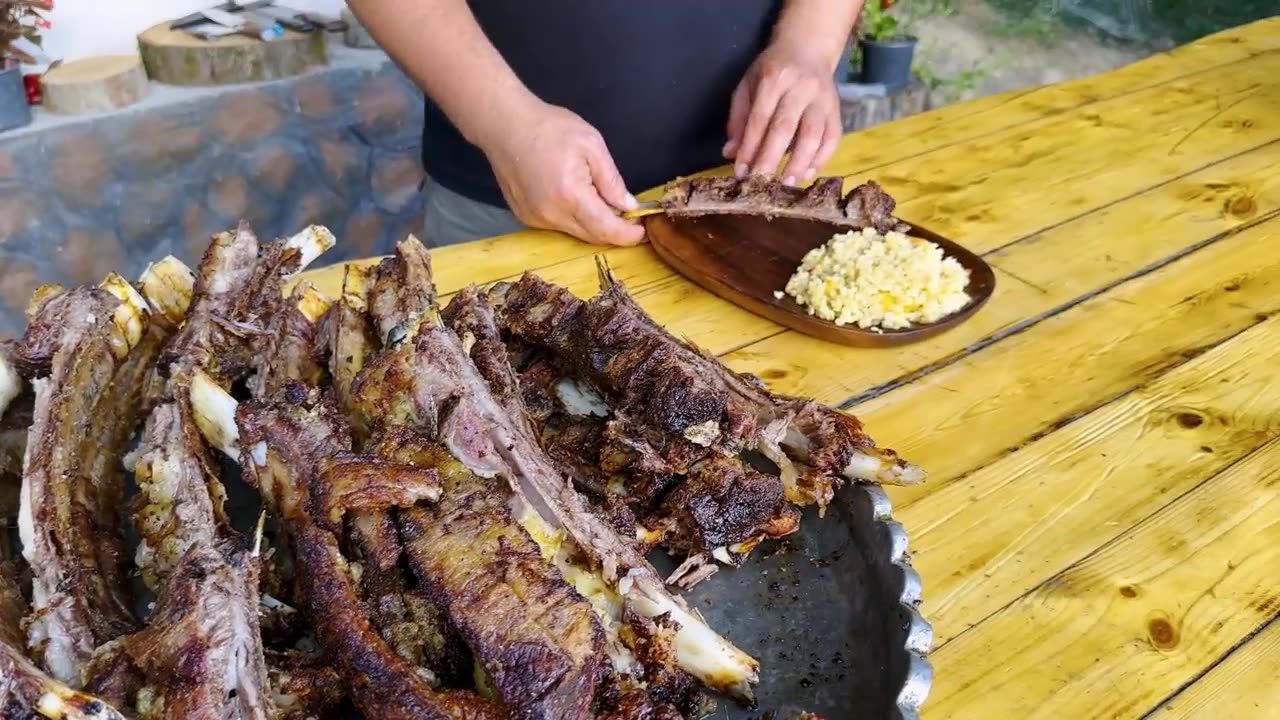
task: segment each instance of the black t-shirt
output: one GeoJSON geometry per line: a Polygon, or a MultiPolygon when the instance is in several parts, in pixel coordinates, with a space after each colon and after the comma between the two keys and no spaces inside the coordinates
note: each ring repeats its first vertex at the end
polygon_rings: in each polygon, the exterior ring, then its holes
{"type": "MultiPolygon", "coordinates": [[[[638,192],[684,175],[721,164],[731,94],[754,58],[764,49],[781,7],[781,0],[653,0],[644,3],[615,0],[476,0],[469,3],[483,31],[519,77],[540,99],[574,111],[600,131],[631,192],[638,192]]],[[[423,160],[427,174],[454,192],[497,206],[506,206],[485,156],[461,136],[441,110],[428,99],[424,123],[423,160]]]]}

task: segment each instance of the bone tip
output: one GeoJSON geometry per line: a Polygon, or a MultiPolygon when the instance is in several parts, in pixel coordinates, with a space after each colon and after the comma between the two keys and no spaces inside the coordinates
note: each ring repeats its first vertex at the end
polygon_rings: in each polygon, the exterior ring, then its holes
{"type": "Polygon", "coordinates": [[[301,257],[298,269],[299,272],[307,267],[322,254],[333,248],[336,244],[336,238],[327,227],[320,225],[311,225],[287,239],[284,244],[288,248],[298,250],[301,257]]]}
{"type": "Polygon", "coordinates": [[[255,529],[254,540],[254,544],[252,552],[252,556],[256,558],[260,556],[261,545],[265,530],[266,510],[260,512],[255,529]]]}
{"type": "Polygon", "coordinates": [[[29,322],[34,321],[40,310],[47,301],[60,294],[66,290],[65,286],[54,283],[39,286],[33,293],[25,310],[25,314],[29,322]]]}
{"type": "Polygon", "coordinates": [[[345,266],[342,292],[344,301],[355,309],[363,309],[367,299],[370,281],[375,266],[362,265],[353,263],[349,263],[345,266]]]}
{"type": "Polygon", "coordinates": [[[927,477],[927,472],[920,466],[900,460],[891,471],[892,478],[896,484],[905,485],[917,485],[923,483],[927,477]]]}
{"type": "Polygon", "coordinates": [[[0,416],[4,413],[10,403],[21,393],[23,386],[22,377],[4,353],[0,352],[0,416]]]}
{"type": "Polygon", "coordinates": [[[157,262],[149,264],[140,277],[139,282],[143,296],[154,309],[172,323],[177,324],[182,321],[188,310],[194,294],[195,274],[188,266],[176,257],[169,255],[157,262]]]}
{"type": "Polygon", "coordinates": [[[133,285],[116,273],[110,273],[99,286],[122,302],[113,314],[112,319],[124,338],[126,352],[136,346],[144,333],[147,320],[150,314],[150,306],[133,285]]]}
{"type": "Polygon", "coordinates": [[[234,398],[202,371],[196,370],[192,375],[189,388],[189,394],[197,426],[208,442],[232,459],[238,459],[238,429],[235,422],[235,414],[238,403],[234,398]]]}
{"type": "Polygon", "coordinates": [[[297,290],[297,307],[304,317],[311,323],[317,322],[329,309],[331,302],[319,289],[309,283],[302,283],[297,290]]]}

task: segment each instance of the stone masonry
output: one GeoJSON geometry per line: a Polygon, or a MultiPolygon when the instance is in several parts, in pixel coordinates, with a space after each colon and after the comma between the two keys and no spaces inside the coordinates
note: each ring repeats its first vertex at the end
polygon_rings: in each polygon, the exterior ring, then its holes
{"type": "Polygon", "coordinates": [[[34,288],[43,283],[92,284],[114,270],[133,280],[150,262],[171,253],[194,267],[212,234],[247,218],[262,239],[273,239],[315,222],[328,226],[339,237],[339,246],[323,258],[324,263],[383,253],[422,224],[422,175],[419,158],[422,108],[421,94],[378,50],[344,51],[365,55],[359,62],[340,62],[298,78],[270,83],[194,90],[153,86],[160,100],[117,113],[0,134],[0,336],[18,334],[24,326],[23,310],[34,288]],[[173,99],[164,102],[164,91],[173,91],[173,99]]]}

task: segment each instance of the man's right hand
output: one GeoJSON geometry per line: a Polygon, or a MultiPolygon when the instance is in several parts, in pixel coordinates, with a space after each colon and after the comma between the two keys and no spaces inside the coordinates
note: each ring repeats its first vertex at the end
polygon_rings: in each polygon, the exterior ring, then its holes
{"type": "Polygon", "coordinates": [[[633,246],[643,241],[645,234],[641,224],[621,218],[617,212],[636,208],[636,200],[628,191],[600,133],[578,115],[561,107],[533,99],[508,115],[500,130],[479,143],[494,171],[505,198],[516,217],[529,226],[562,231],[589,243],[633,246]]]}

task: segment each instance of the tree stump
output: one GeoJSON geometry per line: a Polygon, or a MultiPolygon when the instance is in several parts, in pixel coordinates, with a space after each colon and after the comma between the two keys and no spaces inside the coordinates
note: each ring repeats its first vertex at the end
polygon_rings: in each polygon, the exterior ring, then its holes
{"type": "Polygon", "coordinates": [[[351,48],[372,49],[380,47],[359,20],[348,8],[342,8],[341,13],[341,19],[347,23],[347,29],[344,34],[344,44],[351,48]]]}
{"type": "Polygon", "coordinates": [[[59,65],[45,72],[40,79],[43,106],[52,113],[72,115],[106,112],[126,107],[145,98],[148,88],[148,80],[138,55],[88,57],[59,65]]]}
{"type": "Polygon", "coordinates": [[[926,86],[917,79],[907,86],[881,94],[857,93],[858,85],[841,85],[841,117],[843,129],[846,133],[867,128],[886,122],[922,112],[927,109],[929,92],[926,86]]]}
{"type": "Polygon", "coordinates": [[[149,77],[158,82],[184,86],[233,84],[265,81],[295,76],[327,63],[325,32],[301,33],[287,30],[279,39],[264,41],[242,35],[232,35],[212,40],[205,40],[169,27],[169,22],[149,28],[138,36],[140,53],[149,77]]]}

